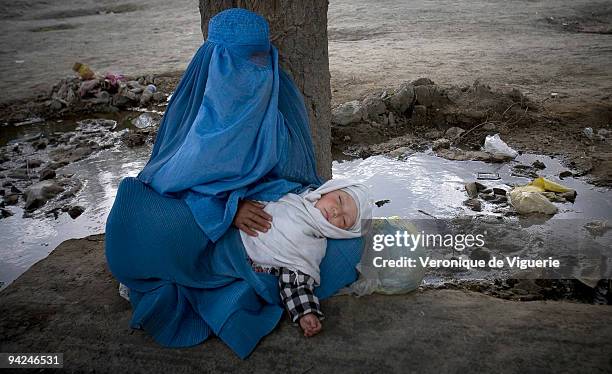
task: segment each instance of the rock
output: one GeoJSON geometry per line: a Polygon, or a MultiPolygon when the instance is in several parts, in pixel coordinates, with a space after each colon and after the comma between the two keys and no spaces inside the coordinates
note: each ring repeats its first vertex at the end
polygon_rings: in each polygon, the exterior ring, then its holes
{"type": "Polygon", "coordinates": [[[495,199],[496,201],[497,196],[493,195],[494,194],[481,193],[477,196],[482,199],[486,201],[491,201],[492,203],[495,199]]]}
{"type": "Polygon", "coordinates": [[[469,258],[473,260],[483,260],[486,262],[490,260],[491,256],[490,252],[485,249],[481,248],[475,248],[469,253],[469,258]]]}
{"type": "Polygon", "coordinates": [[[122,135],[121,139],[129,148],[145,145],[146,143],[146,139],[147,135],[141,132],[135,131],[130,131],[122,135]]]}
{"type": "Polygon", "coordinates": [[[561,197],[567,201],[574,203],[577,195],[577,193],[575,190],[571,190],[571,191],[564,192],[559,194],[560,196],[561,197]]]}
{"type": "MultiPolygon", "coordinates": [[[[490,200],[491,203],[496,204],[500,204],[507,203],[507,197],[504,195],[493,195],[494,197],[494,199],[490,200]]],[[[487,196],[489,196],[488,194],[487,196]]]]}
{"type": "Polygon", "coordinates": [[[564,171],[559,174],[559,178],[562,179],[568,177],[570,177],[574,174],[570,171],[564,171]]]}
{"type": "Polygon", "coordinates": [[[10,210],[4,208],[0,208],[0,218],[6,218],[11,216],[15,214],[10,211],[10,210]]]}
{"type": "Polygon", "coordinates": [[[38,159],[26,159],[26,163],[23,164],[22,168],[37,168],[42,164],[42,160],[38,159]]]}
{"type": "Polygon", "coordinates": [[[443,134],[441,131],[437,130],[432,130],[430,131],[429,131],[422,136],[425,138],[431,140],[435,139],[440,138],[444,135],[443,134]]]}
{"type": "Polygon", "coordinates": [[[542,162],[539,160],[537,160],[533,162],[532,165],[534,168],[539,169],[541,170],[546,168],[546,165],[542,162]]]}
{"type": "Polygon", "coordinates": [[[83,213],[85,209],[81,206],[72,206],[68,211],[68,213],[72,219],[75,219],[83,213]]]}
{"type": "Polygon", "coordinates": [[[443,148],[436,151],[436,155],[451,160],[463,161],[468,160],[472,160],[488,162],[504,162],[508,160],[507,158],[493,155],[483,151],[474,151],[464,150],[456,148],[451,148],[447,149],[443,148]]]}
{"type": "Polygon", "coordinates": [[[70,162],[65,161],[61,161],[59,162],[51,162],[46,165],[46,169],[47,168],[55,170],[68,164],[70,162]]]}
{"type": "Polygon", "coordinates": [[[343,126],[349,124],[361,122],[364,118],[366,114],[365,114],[364,110],[359,101],[355,100],[340,105],[332,110],[332,123],[343,126]]]}
{"type": "Polygon", "coordinates": [[[441,107],[446,105],[450,103],[450,101],[442,89],[435,85],[421,85],[414,88],[415,95],[417,104],[426,106],[427,107],[441,107]]]}
{"type": "Polygon", "coordinates": [[[495,131],[496,129],[496,128],[495,124],[490,122],[486,122],[481,128],[486,131],[495,131]]]}
{"type": "Polygon", "coordinates": [[[49,108],[53,111],[57,111],[61,110],[63,106],[62,102],[56,99],[54,99],[49,101],[49,108]]]}
{"type": "Polygon", "coordinates": [[[476,185],[476,182],[470,182],[464,184],[467,193],[470,198],[476,198],[478,195],[478,189],[476,185]]]}
{"type": "Polygon", "coordinates": [[[448,139],[444,138],[441,138],[434,141],[432,146],[432,150],[435,151],[445,148],[449,148],[450,146],[450,142],[448,139]]]}
{"type": "Polygon", "coordinates": [[[152,97],[152,100],[156,102],[162,102],[166,101],[166,96],[164,93],[160,92],[155,92],[152,97]]]}
{"type": "Polygon", "coordinates": [[[47,167],[41,171],[39,180],[45,180],[52,179],[56,177],[56,172],[52,169],[47,167]]]}
{"type": "Polygon", "coordinates": [[[45,149],[49,143],[49,140],[45,138],[41,138],[32,142],[32,146],[36,149],[45,149]]]}
{"type": "Polygon", "coordinates": [[[12,185],[11,184],[10,192],[13,193],[20,194],[23,192],[20,189],[12,185]]]}
{"type": "Polygon", "coordinates": [[[365,112],[367,117],[373,120],[377,120],[379,115],[381,115],[385,113],[387,109],[385,104],[379,95],[371,95],[362,100],[361,106],[365,112]]]}
{"type": "Polygon", "coordinates": [[[396,159],[401,159],[405,157],[408,154],[412,152],[411,148],[407,146],[404,146],[391,151],[387,153],[387,156],[396,159]]]}
{"type": "Polygon", "coordinates": [[[401,115],[413,106],[415,97],[414,86],[410,84],[403,83],[395,92],[384,100],[388,108],[393,111],[401,115]]]}
{"type": "Polygon", "coordinates": [[[427,78],[419,78],[410,83],[415,87],[417,86],[428,85],[434,85],[434,83],[431,79],[427,78]]]}
{"type": "Polygon", "coordinates": [[[448,129],[447,129],[445,133],[446,138],[453,140],[457,139],[462,134],[466,131],[461,128],[457,127],[452,127],[448,129]]]}
{"type": "Polygon", "coordinates": [[[464,201],[463,204],[471,209],[471,210],[479,212],[482,210],[482,205],[481,201],[475,198],[471,198],[464,201]]]}
{"type": "Polygon", "coordinates": [[[394,126],[396,125],[395,116],[392,111],[391,113],[390,111],[388,118],[388,125],[390,126],[394,126]]]}
{"type": "Polygon", "coordinates": [[[20,169],[13,169],[9,171],[6,175],[7,177],[17,179],[21,179],[25,180],[26,179],[30,179],[31,176],[26,169],[18,168],[20,169]]]}
{"type": "Polygon", "coordinates": [[[30,186],[25,190],[24,194],[25,200],[26,198],[25,209],[27,211],[31,211],[35,210],[46,203],[50,199],[54,197],[65,189],[59,185],[59,184],[51,180],[45,180],[36,183],[30,186]]]}
{"type": "Polygon", "coordinates": [[[495,195],[500,195],[505,196],[507,193],[508,192],[504,189],[495,187],[492,190],[495,195]]]}
{"type": "Polygon", "coordinates": [[[17,194],[9,194],[4,197],[4,200],[3,200],[6,205],[13,205],[17,204],[19,199],[19,195],[17,194]]]}

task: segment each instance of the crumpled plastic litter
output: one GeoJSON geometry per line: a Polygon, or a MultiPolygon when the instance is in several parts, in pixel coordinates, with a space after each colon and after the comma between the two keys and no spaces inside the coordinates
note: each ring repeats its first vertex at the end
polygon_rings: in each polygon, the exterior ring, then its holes
{"type": "Polygon", "coordinates": [[[543,177],[538,177],[526,185],[513,188],[509,193],[510,203],[516,210],[519,214],[540,213],[551,215],[557,213],[558,209],[544,194],[546,192],[565,193],[573,191],[575,196],[575,190],[569,188],[557,183],[543,177]]]}
{"type": "Polygon", "coordinates": [[[362,296],[374,293],[387,294],[402,294],[416,290],[422,282],[426,271],[422,266],[419,257],[424,257],[424,248],[419,246],[413,251],[407,246],[387,246],[380,252],[374,251],[372,247],[372,234],[390,234],[395,235],[396,231],[406,231],[410,234],[418,235],[421,231],[413,224],[404,219],[397,217],[388,217],[373,219],[373,227],[365,241],[366,245],[361,261],[357,266],[359,276],[357,280],[349,286],[338,291],[337,295],[348,294],[362,296]],[[375,267],[373,263],[374,257],[397,260],[403,257],[414,259],[417,266],[412,268],[406,267],[375,267]]]}
{"type": "Polygon", "coordinates": [[[499,133],[494,135],[489,135],[485,138],[484,147],[484,151],[495,156],[502,157],[514,158],[518,156],[518,152],[510,147],[500,138],[499,133]]]}

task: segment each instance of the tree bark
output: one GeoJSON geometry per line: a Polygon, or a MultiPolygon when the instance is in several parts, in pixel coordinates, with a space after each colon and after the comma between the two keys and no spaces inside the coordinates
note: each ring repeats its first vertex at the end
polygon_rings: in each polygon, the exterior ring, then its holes
{"type": "Polygon", "coordinates": [[[201,17],[201,28],[205,41],[207,37],[208,22],[212,16],[225,9],[234,7],[245,8],[258,13],[266,18],[269,22],[272,43],[279,49],[281,67],[291,75],[304,97],[310,123],[310,130],[315,150],[318,174],[324,180],[331,179],[331,95],[327,37],[327,20],[328,0],[198,0],[201,17]]]}

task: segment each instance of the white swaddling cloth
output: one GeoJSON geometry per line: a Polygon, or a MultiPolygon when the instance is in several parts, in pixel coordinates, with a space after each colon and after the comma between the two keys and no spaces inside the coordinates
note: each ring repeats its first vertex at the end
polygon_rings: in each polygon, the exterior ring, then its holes
{"type": "Polygon", "coordinates": [[[262,265],[285,267],[294,270],[299,270],[313,277],[316,283],[320,285],[320,276],[319,265],[325,255],[327,244],[327,237],[337,239],[347,239],[361,236],[361,220],[371,218],[371,204],[369,191],[366,185],[347,179],[337,179],[328,181],[315,190],[308,189],[299,195],[291,193],[285,195],[276,202],[263,202],[265,211],[272,216],[271,227],[266,233],[258,232],[258,237],[252,237],[240,230],[241,238],[247,253],[253,262],[262,265]],[[357,206],[357,215],[355,224],[347,231],[333,225],[327,221],[319,209],[314,206],[322,195],[340,188],[351,195],[357,206]]]}

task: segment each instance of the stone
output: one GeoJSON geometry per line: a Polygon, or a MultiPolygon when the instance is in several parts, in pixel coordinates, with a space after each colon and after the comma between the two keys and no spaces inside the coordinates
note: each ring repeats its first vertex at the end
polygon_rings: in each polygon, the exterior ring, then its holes
{"type": "Polygon", "coordinates": [[[362,100],[361,106],[365,112],[367,117],[373,120],[377,120],[380,115],[384,114],[387,110],[386,106],[382,99],[377,95],[371,95],[362,100]]]}
{"type": "Polygon", "coordinates": [[[432,150],[436,151],[437,150],[450,147],[450,142],[448,139],[444,138],[441,138],[434,141],[432,146],[432,150]]]}
{"type": "Polygon", "coordinates": [[[56,172],[52,169],[47,167],[41,171],[39,180],[45,180],[52,179],[56,177],[56,172]]]}
{"type": "Polygon", "coordinates": [[[36,183],[30,186],[25,190],[24,195],[26,201],[25,206],[25,210],[30,212],[42,206],[50,199],[54,197],[65,189],[52,180],[45,180],[36,183]]]}
{"type": "Polygon", "coordinates": [[[13,205],[17,204],[19,199],[19,195],[17,194],[9,194],[4,197],[4,200],[3,200],[6,205],[13,205]]]}
{"type": "Polygon", "coordinates": [[[26,161],[23,165],[22,168],[37,168],[42,164],[42,160],[38,159],[26,159],[26,161]]]}
{"type": "Polygon", "coordinates": [[[410,84],[404,83],[392,94],[384,100],[388,108],[393,111],[399,114],[403,114],[405,112],[413,106],[415,97],[415,93],[414,86],[410,84]]]}
{"type": "Polygon", "coordinates": [[[419,78],[410,83],[416,87],[416,86],[429,85],[434,85],[434,83],[431,79],[427,78],[419,78]]]}
{"type": "Polygon", "coordinates": [[[428,107],[441,107],[450,103],[450,101],[442,89],[435,85],[423,85],[414,87],[414,91],[416,99],[416,103],[428,107]]]}
{"type": "Polygon", "coordinates": [[[501,188],[495,187],[492,189],[493,194],[497,195],[501,195],[505,196],[507,193],[507,191],[501,188]]]}
{"type": "Polygon", "coordinates": [[[45,138],[41,138],[32,142],[32,146],[36,149],[45,149],[49,143],[49,140],[45,138]]]}
{"type": "Polygon", "coordinates": [[[364,110],[359,101],[355,100],[340,105],[332,110],[332,123],[343,126],[363,121],[366,114],[364,110]]]}
{"type": "Polygon", "coordinates": [[[481,201],[475,198],[471,198],[464,201],[463,204],[471,209],[471,210],[479,212],[482,210],[482,205],[481,201]]]}
{"type": "Polygon", "coordinates": [[[458,138],[462,134],[466,131],[461,128],[457,127],[452,127],[448,129],[447,129],[445,133],[445,137],[449,139],[454,140],[458,138]]]}
{"type": "Polygon", "coordinates": [[[539,160],[537,160],[533,162],[532,165],[534,168],[539,169],[541,170],[546,168],[546,165],[542,162],[539,160]]]}
{"type": "Polygon", "coordinates": [[[10,211],[10,210],[4,208],[0,208],[0,218],[7,218],[15,214],[10,211]]]}
{"type": "Polygon", "coordinates": [[[18,169],[13,169],[9,171],[6,175],[7,177],[17,179],[30,179],[30,175],[29,175],[27,170],[25,169],[20,168],[18,169]]]}
{"type": "Polygon", "coordinates": [[[468,182],[470,183],[465,183],[464,187],[465,187],[467,193],[470,198],[476,198],[478,195],[478,189],[476,183],[477,182],[468,182]]]}
{"type": "Polygon", "coordinates": [[[85,209],[81,206],[73,206],[69,208],[68,213],[72,219],[75,219],[83,213],[85,209]]]}
{"type": "Polygon", "coordinates": [[[564,178],[573,176],[573,173],[571,171],[565,170],[567,171],[564,171],[559,174],[559,178],[562,179],[564,178]]]}
{"type": "Polygon", "coordinates": [[[390,112],[388,118],[388,125],[391,126],[395,126],[396,124],[395,117],[393,113],[394,112],[390,112]]]}

